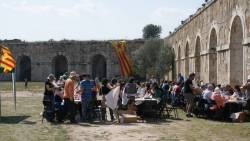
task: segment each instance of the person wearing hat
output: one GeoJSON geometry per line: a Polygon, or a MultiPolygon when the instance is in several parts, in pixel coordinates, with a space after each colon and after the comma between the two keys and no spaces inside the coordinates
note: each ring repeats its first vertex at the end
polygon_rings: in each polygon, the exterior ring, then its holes
{"type": "Polygon", "coordinates": [[[72,123],[76,123],[75,119],[76,109],[75,111],[74,95],[74,86],[77,76],[76,72],[75,71],[71,71],[73,72],[70,72],[69,78],[65,81],[64,92],[64,97],[63,95],[64,101],[64,109],[65,115],[69,114],[70,122],[72,123]]]}
{"type": "Polygon", "coordinates": [[[46,80],[45,83],[45,88],[43,100],[43,104],[46,108],[44,109],[47,109],[43,112],[45,112],[43,116],[48,120],[46,121],[48,121],[52,122],[54,119],[54,113],[50,112],[47,111],[54,111],[54,95],[55,87],[54,82],[55,78],[53,74],[49,74],[49,75],[46,80]]]}
{"type": "Polygon", "coordinates": [[[53,83],[54,83],[55,79],[54,75],[53,74],[49,74],[49,76],[48,76],[46,81],[45,84],[45,93],[43,94],[48,95],[54,95],[54,87],[55,87],[53,83]]]}
{"type": "Polygon", "coordinates": [[[186,116],[189,117],[193,117],[191,113],[192,113],[193,106],[194,104],[194,100],[195,96],[193,92],[194,92],[195,88],[194,90],[193,82],[192,82],[195,78],[195,73],[191,73],[189,76],[189,77],[184,83],[184,96],[187,102],[186,105],[186,112],[187,112],[186,116]]]}

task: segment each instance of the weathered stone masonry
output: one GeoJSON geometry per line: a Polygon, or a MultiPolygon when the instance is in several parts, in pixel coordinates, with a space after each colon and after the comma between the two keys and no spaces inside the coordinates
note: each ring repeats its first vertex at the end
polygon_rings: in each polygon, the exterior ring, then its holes
{"type": "MultiPolygon", "coordinates": [[[[58,42],[52,41],[46,42],[11,42],[5,43],[11,50],[17,62],[16,72],[17,80],[22,82],[26,77],[32,81],[44,81],[48,74],[53,73],[58,77],[65,72],[69,72],[74,70],[78,73],[88,73],[94,77],[104,77],[111,78],[115,76],[119,76],[120,74],[119,66],[117,58],[111,45],[111,41],[62,41],[58,42]]],[[[132,52],[133,52],[144,44],[144,40],[131,40],[127,42],[127,46],[126,51],[132,58],[132,52]]],[[[2,80],[10,80],[10,75],[2,75],[2,80]]]]}
{"type": "Polygon", "coordinates": [[[182,25],[178,27],[175,31],[165,38],[165,42],[169,44],[174,48],[176,56],[175,61],[175,67],[174,74],[181,73],[186,76],[191,72],[197,72],[197,80],[202,80],[205,82],[209,82],[223,84],[241,84],[246,81],[248,75],[250,75],[250,0],[210,0],[199,9],[185,21],[182,21],[182,25]]]}

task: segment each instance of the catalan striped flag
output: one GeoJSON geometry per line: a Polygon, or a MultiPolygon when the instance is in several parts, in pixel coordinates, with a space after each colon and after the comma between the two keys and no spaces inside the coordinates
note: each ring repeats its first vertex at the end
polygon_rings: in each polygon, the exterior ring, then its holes
{"type": "Polygon", "coordinates": [[[114,49],[119,61],[120,67],[121,72],[122,76],[130,76],[132,73],[132,67],[131,62],[127,55],[125,50],[126,44],[126,42],[124,41],[114,41],[113,43],[112,41],[112,46],[114,49]]]}
{"type": "Polygon", "coordinates": [[[0,73],[2,72],[7,73],[11,72],[15,67],[16,66],[16,62],[9,49],[10,48],[5,47],[7,46],[1,45],[0,46],[0,73]]]}

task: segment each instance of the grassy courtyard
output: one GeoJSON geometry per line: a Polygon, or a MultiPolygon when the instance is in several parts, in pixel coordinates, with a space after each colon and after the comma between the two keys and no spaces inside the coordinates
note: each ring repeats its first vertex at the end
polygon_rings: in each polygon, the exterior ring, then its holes
{"type": "MultiPolygon", "coordinates": [[[[40,113],[42,111],[42,107],[41,103],[42,99],[42,95],[37,92],[35,96],[33,92],[25,91],[17,92],[18,97],[17,98],[17,109],[15,112],[14,107],[13,98],[12,93],[5,91],[10,89],[5,86],[4,93],[1,89],[2,101],[2,117],[0,117],[0,141],[38,141],[42,140],[57,141],[61,141],[68,140],[66,130],[59,125],[55,125],[47,123],[42,123],[40,113]]],[[[19,82],[16,87],[21,90],[20,83],[19,82]]],[[[34,83],[30,86],[34,85],[41,86],[34,83]]],[[[7,86],[9,84],[5,83],[4,85],[7,86]]],[[[1,88],[2,90],[2,85],[1,88]]]]}
{"type": "Polygon", "coordinates": [[[232,123],[220,122],[195,118],[187,119],[182,111],[179,111],[180,115],[180,120],[169,119],[162,121],[146,123],[141,123],[120,125],[108,123],[109,124],[93,124],[81,123],[76,125],[66,124],[51,124],[46,122],[42,123],[40,113],[42,109],[41,100],[42,102],[43,83],[30,83],[30,88],[26,90],[22,89],[23,83],[17,83],[17,111],[14,110],[13,97],[11,94],[10,88],[7,86],[11,83],[4,82],[6,83],[0,83],[1,87],[2,103],[2,116],[0,119],[0,141],[38,141],[42,140],[47,141],[62,141],[66,140],[79,141],[83,140],[86,141],[107,141],[105,140],[114,141],[140,140],[161,141],[176,140],[193,141],[197,140],[212,141],[220,140],[227,141],[248,141],[250,137],[250,122],[240,123],[232,123]]]}

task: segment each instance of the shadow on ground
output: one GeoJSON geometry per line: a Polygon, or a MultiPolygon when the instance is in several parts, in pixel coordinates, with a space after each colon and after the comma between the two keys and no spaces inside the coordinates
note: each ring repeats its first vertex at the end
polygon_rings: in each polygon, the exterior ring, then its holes
{"type": "Polygon", "coordinates": [[[4,117],[0,117],[0,124],[17,124],[23,122],[21,123],[28,124],[34,124],[34,123],[29,121],[25,121],[26,119],[30,117],[31,116],[2,116],[4,117]]]}

